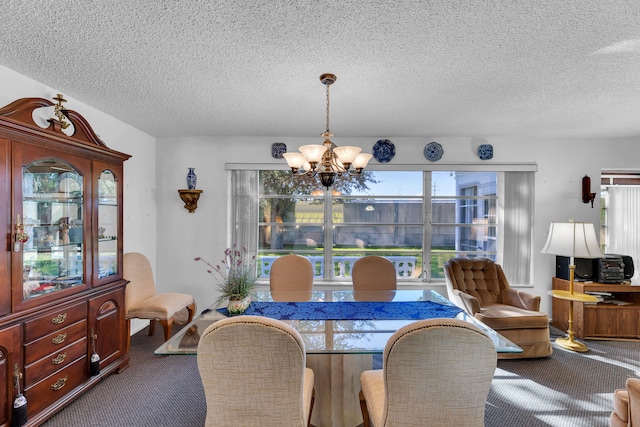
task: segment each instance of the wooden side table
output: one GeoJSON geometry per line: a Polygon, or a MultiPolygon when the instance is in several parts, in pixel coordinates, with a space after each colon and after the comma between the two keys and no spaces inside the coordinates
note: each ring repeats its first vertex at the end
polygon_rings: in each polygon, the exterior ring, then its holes
{"type": "MultiPolygon", "coordinates": [[[[579,301],[574,301],[574,323],[575,337],[581,340],[588,339],[640,340],[640,286],[632,286],[628,284],[606,284],[594,282],[574,282],[574,291],[580,293],[587,293],[596,292],[610,295],[611,302],[586,303],[579,301]]],[[[565,331],[568,327],[566,320],[568,316],[569,302],[555,297],[552,303],[552,326],[565,331]]],[[[569,290],[570,281],[555,277],[552,280],[552,290],[569,290]]]]}

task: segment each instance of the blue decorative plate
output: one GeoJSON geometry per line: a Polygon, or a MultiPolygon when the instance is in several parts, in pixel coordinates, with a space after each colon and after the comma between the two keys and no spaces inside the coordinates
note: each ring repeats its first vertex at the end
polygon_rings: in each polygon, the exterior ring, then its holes
{"type": "Polygon", "coordinates": [[[443,155],[444,151],[440,143],[434,142],[430,142],[425,146],[424,151],[424,156],[430,161],[437,161],[441,159],[443,155]]]}
{"type": "Polygon", "coordinates": [[[489,160],[493,158],[493,148],[491,144],[480,144],[478,148],[478,155],[481,160],[489,160]]]}
{"type": "Polygon", "coordinates": [[[393,143],[389,140],[383,139],[376,142],[373,147],[373,156],[378,162],[385,163],[390,161],[395,155],[395,147],[393,143]]]}
{"type": "Polygon", "coordinates": [[[279,142],[275,142],[274,144],[273,142],[271,149],[272,157],[275,158],[279,159],[283,158],[283,153],[287,153],[287,148],[285,143],[279,142]]]}

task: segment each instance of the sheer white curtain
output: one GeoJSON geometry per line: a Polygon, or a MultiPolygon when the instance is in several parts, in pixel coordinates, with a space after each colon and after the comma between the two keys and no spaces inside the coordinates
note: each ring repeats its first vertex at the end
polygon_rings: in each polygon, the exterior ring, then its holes
{"type": "Polygon", "coordinates": [[[499,240],[498,257],[497,262],[501,265],[510,284],[532,284],[532,252],[533,240],[532,236],[534,199],[534,172],[501,172],[499,176],[499,205],[498,213],[499,235],[503,237],[499,240]]]}
{"type": "Polygon", "coordinates": [[[232,230],[231,236],[232,240],[237,246],[246,248],[250,256],[257,256],[258,238],[258,226],[259,206],[258,197],[259,189],[258,170],[231,170],[231,176],[232,198],[231,208],[232,224],[231,222],[232,230]]]}
{"type": "MultiPolygon", "coordinates": [[[[607,224],[608,244],[606,249],[607,253],[621,254],[631,256],[634,260],[638,260],[640,255],[640,215],[638,215],[638,209],[640,206],[640,187],[612,186],[608,188],[607,224]]],[[[638,275],[634,274],[634,278],[638,275]]]]}

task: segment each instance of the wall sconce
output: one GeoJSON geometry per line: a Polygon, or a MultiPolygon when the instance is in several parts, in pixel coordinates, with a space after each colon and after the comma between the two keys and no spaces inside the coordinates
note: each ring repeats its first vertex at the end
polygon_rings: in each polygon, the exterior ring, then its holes
{"type": "Polygon", "coordinates": [[[199,199],[200,195],[203,191],[198,189],[185,189],[181,190],[178,190],[180,197],[185,204],[184,207],[186,209],[192,214],[197,208],[197,203],[199,199]]]}
{"type": "Polygon", "coordinates": [[[583,203],[591,203],[591,207],[593,208],[596,194],[591,192],[591,181],[589,177],[590,176],[585,175],[582,179],[582,199],[583,203]]]}

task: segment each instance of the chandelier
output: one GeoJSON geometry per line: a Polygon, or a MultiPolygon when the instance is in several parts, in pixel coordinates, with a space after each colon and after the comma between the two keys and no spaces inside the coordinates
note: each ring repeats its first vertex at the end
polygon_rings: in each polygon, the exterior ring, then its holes
{"type": "Polygon", "coordinates": [[[361,153],[361,148],[354,146],[336,146],[330,139],[333,135],[330,130],[329,122],[330,110],[330,87],[338,78],[333,74],[325,73],[320,76],[320,80],[326,87],[326,131],[321,135],[324,139],[323,145],[304,145],[299,148],[300,152],[283,154],[294,175],[305,175],[312,177],[319,175],[322,185],[328,189],[335,183],[337,177],[346,174],[352,176],[360,176],[373,154],[361,153]]]}

